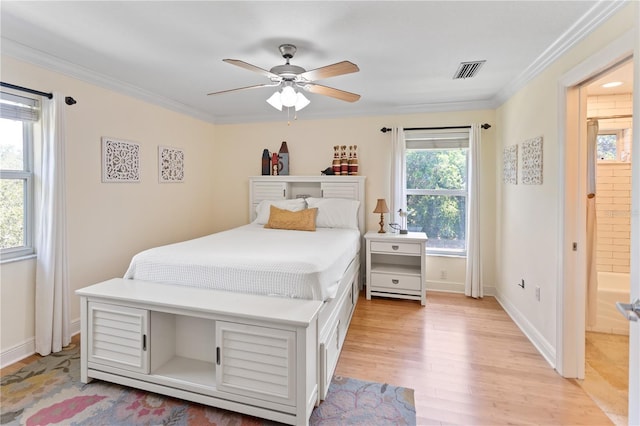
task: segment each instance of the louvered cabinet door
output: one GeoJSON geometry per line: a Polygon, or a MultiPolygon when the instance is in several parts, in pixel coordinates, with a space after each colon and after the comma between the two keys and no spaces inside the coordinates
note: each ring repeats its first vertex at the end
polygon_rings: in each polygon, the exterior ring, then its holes
{"type": "Polygon", "coordinates": [[[251,207],[250,218],[252,222],[255,218],[256,214],[256,209],[259,203],[264,200],[278,200],[287,199],[289,196],[289,184],[285,182],[252,182],[250,189],[251,192],[250,197],[252,203],[251,207]]]}
{"type": "Polygon", "coordinates": [[[148,310],[108,304],[89,302],[88,307],[88,362],[120,368],[145,374],[149,374],[149,353],[147,349],[149,330],[148,310]]]}
{"type": "Polygon", "coordinates": [[[295,333],[291,331],[228,322],[218,321],[216,325],[216,350],[217,354],[216,385],[218,390],[291,406],[295,406],[295,374],[296,370],[295,351],[295,333]]]}
{"type": "Polygon", "coordinates": [[[322,182],[321,184],[322,198],[337,198],[354,199],[359,199],[359,187],[357,182],[322,182]]]}

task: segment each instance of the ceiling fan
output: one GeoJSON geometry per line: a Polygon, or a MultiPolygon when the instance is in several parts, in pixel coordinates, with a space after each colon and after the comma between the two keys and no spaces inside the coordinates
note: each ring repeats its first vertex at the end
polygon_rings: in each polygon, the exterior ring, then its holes
{"type": "Polygon", "coordinates": [[[308,71],[301,67],[289,63],[295,54],[297,49],[294,44],[283,44],[278,47],[282,56],[287,62],[283,65],[279,65],[267,70],[237,59],[223,59],[224,62],[264,75],[269,79],[269,83],[255,85],[210,93],[207,95],[213,95],[265,87],[282,87],[282,90],[275,93],[266,101],[276,108],[282,111],[282,106],[289,107],[295,107],[296,111],[301,109],[308,105],[309,101],[299,92],[294,91],[298,88],[313,93],[331,97],[348,102],[354,102],[360,99],[360,95],[315,83],[316,80],[347,74],[360,71],[358,66],[348,61],[344,61],[308,71]]]}

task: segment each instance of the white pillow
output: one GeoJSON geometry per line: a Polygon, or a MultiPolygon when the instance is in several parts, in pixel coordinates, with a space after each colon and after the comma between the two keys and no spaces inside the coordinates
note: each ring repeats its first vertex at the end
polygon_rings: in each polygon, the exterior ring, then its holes
{"type": "Polygon", "coordinates": [[[339,228],[358,229],[358,212],[360,201],[347,199],[335,198],[305,198],[309,208],[318,208],[316,220],[316,227],[333,228],[339,228]]]}
{"type": "Polygon", "coordinates": [[[306,208],[306,204],[304,198],[300,198],[296,199],[274,200],[264,200],[259,203],[256,208],[256,218],[253,223],[264,225],[269,221],[270,211],[270,206],[273,205],[278,208],[293,211],[299,211],[306,208]]]}

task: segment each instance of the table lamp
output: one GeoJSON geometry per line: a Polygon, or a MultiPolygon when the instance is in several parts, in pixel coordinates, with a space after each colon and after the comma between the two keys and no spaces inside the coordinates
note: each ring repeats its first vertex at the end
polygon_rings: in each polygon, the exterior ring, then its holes
{"type": "Polygon", "coordinates": [[[376,206],[373,212],[374,213],[380,213],[380,220],[379,224],[381,229],[377,232],[379,233],[385,233],[384,226],[384,213],[388,213],[389,211],[388,207],[386,203],[385,199],[378,199],[377,202],[376,206]]]}

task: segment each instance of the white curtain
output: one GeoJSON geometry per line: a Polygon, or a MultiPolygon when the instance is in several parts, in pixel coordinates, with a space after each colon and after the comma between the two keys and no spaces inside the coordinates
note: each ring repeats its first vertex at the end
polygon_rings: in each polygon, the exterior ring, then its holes
{"type": "Polygon", "coordinates": [[[65,122],[64,113],[65,109],[64,96],[55,92],[53,99],[43,101],[42,115],[43,137],[40,178],[40,192],[35,244],[37,256],[35,305],[36,311],[35,350],[42,355],[47,355],[53,352],[57,352],[70,343],[69,316],[69,282],[67,261],[65,171],[65,122]]]}
{"type": "Polygon", "coordinates": [[[587,274],[587,325],[591,326],[595,325],[597,312],[597,291],[598,287],[597,272],[597,236],[596,203],[597,145],[597,137],[599,128],[599,124],[597,120],[589,120],[587,123],[587,203],[586,207],[587,211],[587,248],[586,252],[587,274]]]}
{"type": "Polygon", "coordinates": [[[391,173],[391,183],[390,218],[390,222],[402,223],[397,211],[400,209],[407,212],[406,201],[406,164],[405,153],[406,149],[404,131],[402,128],[394,127],[391,133],[392,140],[391,173]]]}
{"type": "Polygon", "coordinates": [[[465,295],[475,298],[483,298],[483,293],[482,271],[481,260],[481,237],[480,214],[480,160],[479,149],[481,141],[481,124],[472,124],[469,136],[469,162],[468,173],[469,187],[467,205],[467,253],[465,287],[465,295]]]}

